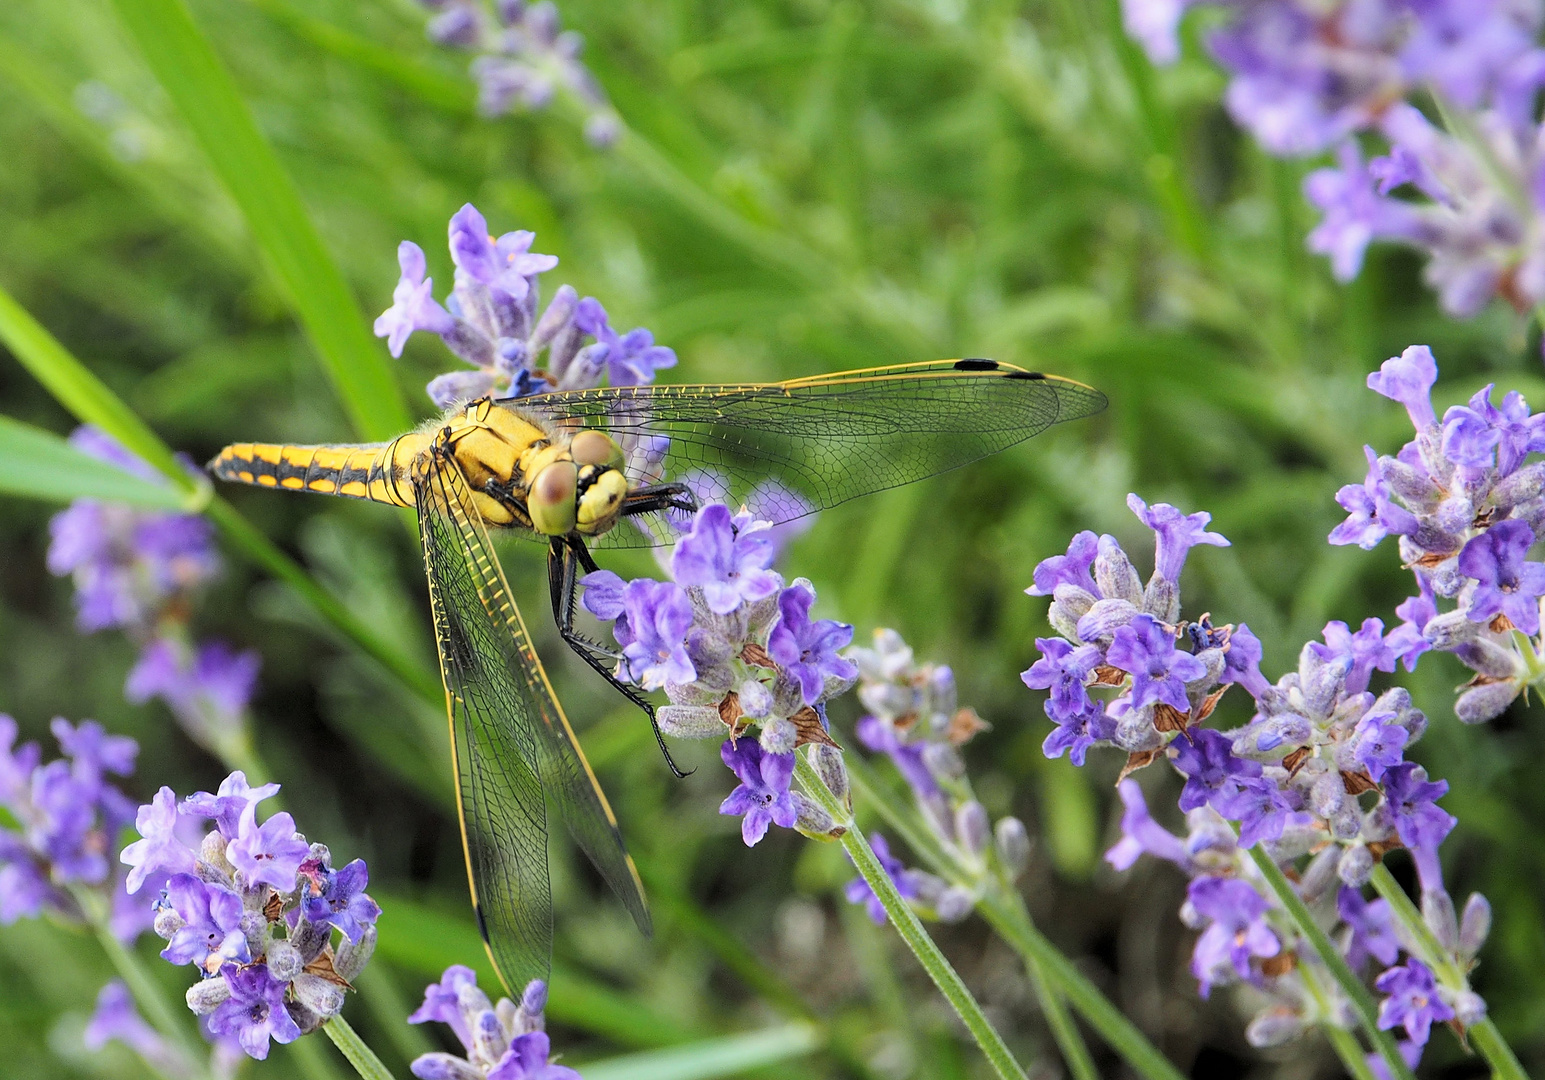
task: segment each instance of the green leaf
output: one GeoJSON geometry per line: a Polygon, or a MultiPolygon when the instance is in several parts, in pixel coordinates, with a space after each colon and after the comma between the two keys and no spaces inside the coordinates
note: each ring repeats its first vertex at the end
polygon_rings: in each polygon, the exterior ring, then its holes
{"type": "Polygon", "coordinates": [[[706,1080],[733,1075],[807,1054],[818,1048],[821,1042],[820,1030],[813,1025],[797,1023],[763,1031],[707,1040],[679,1047],[630,1055],[586,1064],[582,1070],[586,1080],[706,1080]]]}
{"type": "Polygon", "coordinates": [[[337,265],[327,252],[293,184],[255,122],[227,69],[198,29],[182,0],[114,0],[114,5],[154,73],[242,211],[249,229],[287,292],[296,313],[315,346],[360,437],[383,440],[405,431],[412,423],[383,350],[368,332],[362,311],[337,265]]]}
{"type": "Polygon", "coordinates": [[[174,511],[187,509],[187,495],[166,484],[152,482],[83,452],[58,435],[0,415],[0,492],[61,502],[82,498],[109,500],[148,509],[174,511]]]}

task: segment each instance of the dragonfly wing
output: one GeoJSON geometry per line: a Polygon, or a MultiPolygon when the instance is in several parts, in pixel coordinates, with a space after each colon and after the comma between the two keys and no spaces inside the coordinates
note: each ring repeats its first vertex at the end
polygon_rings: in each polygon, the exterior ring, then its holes
{"type": "Polygon", "coordinates": [[[547,858],[546,796],[575,839],[647,934],[651,923],[638,875],[622,843],[616,820],[553,693],[480,519],[466,512],[466,484],[458,469],[449,462],[427,469],[417,482],[420,518],[451,715],[461,797],[463,836],[480,925],[497,970],[513,994],[531,978],[546,978],[551,951],[552,915],[547,858]]]}
{"type": "MultiPolygon", "coordinates": [[[[867,494],[907,484],[997,453],[1062,421],[1086,417],[1104,409],[1105,395],[1085,385],[991,361],[965,360],[880,368],[769,384],[617,387],[533,396],[512,404],[558,425],[599,427],[608,430],[630,453],[630,481],[641,484],[664,479],[687,483],[702,501],[723,501],[733,506],[749,500],[758,516],[779,523],[867,494]]],[[[648,546],[658,536],[621,526],[602,538],[602,546],[648,546]]]]}

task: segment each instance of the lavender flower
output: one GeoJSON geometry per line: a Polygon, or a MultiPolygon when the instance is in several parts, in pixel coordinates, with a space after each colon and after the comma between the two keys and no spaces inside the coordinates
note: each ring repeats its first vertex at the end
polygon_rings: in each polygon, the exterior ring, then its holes
{"type": "Polygon", "coordinates": [[[1187,893],[1188,903],[1208,925],[1197,941],[1193,954],[1192,971],[1198,980],[1200,996],[1207,998],[1213,985],[1237,978],[1249,981],[1260,981],[1251,961],[1276,957],[1282,949],[1281,942],[1266,921],[1267,901],[1248,883],[1234,879],[1203,877],[1192,882],[1187,893]]]}
{"type": "Polygon", "coordinates": [[[670,558],[673,575],[680,586],[702,588],[705,604],[714,614],[727,615],[745,602],[756,602],[774,594],[782,584],[779,575],[769,569],[776,550],[768,537],[768,528],[753,529],[750,514],[732,516],[726,506],[714,504],[705,507],[690,529],[677,543],[670,558]]]}
{"type": "Polygon", "coordinates": [[[1181,712],[1188,711],[1190,706],[1186,693],[1186,683],[1204,677],[1207,668],[1196,657],[1176,650],[1174,638],[1150,615],[1137,615],[1127,625],[1116,628],[1104,659],[1109,665],[1132,674],[1132,707],[1138,709],[1163,702],[1181,712]]]}
{"type": "Polygon", "coordinates": [[[719,813],[743,817],[742,836],[747,847],[753,846],[763,838],[772,823],[791,829],[798,819],[798,807],[790,790],[795,761],[792,753],[766,753],[755,739],[746,739],[736,742],[726,741],[721,747],[721,758],[740,780],[740,785],[722,802],[719,813]]]}
{"type": "Polygon", "coordinates": [[[207,1020],[210,1032],[232,1039],[249,1057],[265,1058],[272,1039],[284,1044],[314,1030],[343,1007],[345,987],[361,972],[375,948],[378,906],[362,891],[369,877],[360,859],[335,872],[326,846],[306,843],[288,813],[275,813],[260,825],[255,817],[258,804],[278,793],[278,784],[251,787],[240,771],[227,776],[216,793],[198,792],[179,804],[170,788],[163,787],[151,804],[141,807],[136,821],[142,838],[122,850],[121,861],[132,866],[136,892],[147,882],[160,894],[153,929],[169,943],[161,955],[173,964],[194,964],[204,975],[188,992],[188,1007],[207,1020]],[[215,827],[194,844],[185,841],[186,826],[212,820],[215,827]],[[332,930],[344,932],[335,946],[332,930]]]}
{"type": "MultiPolygon", "coordinates": [[[[639,328],[618,335],[597,300],[579,297],[571,286],[560,286],[544,309],[540,307],[540,276],[557,267],[557,257],[531,252],[535,234],[521,229],[493,237],[481,212],[468,203],[452,216],[448,228],[450,253],[455,266],[454,285],[444,305],[434,300],[423,249],[408,240],[399,245],[400,274],[391,305],[374,323],[375,335],[386,338],[393,356],[399,356],[408,338],[419,330],[439,336],[450,351],[472,368],[437,376],[426,389],[435,405],[448,410],[480,396],[517,397],[546,391],[591,388],[608,378],[613,386],[651,383],[656,370],[676,364],[674,351],[655,344],[649,331],[639,328]]],[[[663,456],[664,447],[638,433],[618,432],[633,471],[640,476],[663,456]]],[[[441,17],[474,10],[467,3],[455,0],[441,17]]]]}
{"type": "Polygon", "coordinates": [[[1378,1021],[1379,1028],[1386,1030],[1399,1026],[1403,1027],[1409,1039],[1418,1046],[1426,1045],[1432,1022],[1454,1019],[1454,1010],[1442,998],[1430,969],[1419,960],[1411,957],[1403,967],[1391,967],[1376,979],[1376,988],[1387,996],[1380,1006],[1378,1021]]]}
{"type": "Polygon", "coordinates": [[[449,1024],[465,1049],[465,1057],[439,1052],[418,1056],[409,1067],[418,1080],[580,1080],[579,1072],[551,1061],[551,1042],[545,1031],[546,984],[536,979],[527,985],[518,1004],[502,997],[495,1005],[476,984],[475,974],[469,969],[456,964],[446,970],[441,981],[426,988],[424,1002],[408,1019],[410,1023],[440,1022],[449,1024]]]}
{"type": "Polygon", "coordinates": [[[814,705],[822,698],[828,681],[851,683],[858,673],[854,662],[838,656],[838,651],[851,643],[853,626],[830,620],[810,620],[809,612],[815,601],[815,591],[806,584],[797,583],[778,594],[778,618],[768,635],[767,651],[789,677],[798,683],[806,705],[814,705]]]}
{"type": "Polygon", "coordinates": [[[1539,597],[1545,594],[1545,564],[1525,561],[1524,556],[1534,541],[1534,532],[1526,521],[1504,520],[1467,542],[1458,557],[1458,571],[1476,582],[1466,615],[1472,622],[1488,622],[1501,616],[1525,634],[1532,635],[1539,631],[1539,597]]]}
{"type": "MultiPolygon", "coordinates": [[[[919,885],[914,876],[917,872],[908,870],[901,860],[892,855],[888,842],[883,834],[875,833],[869,837],[870,845],[877,859],[901,896],[909,900],[917,899],[920,895],[919,885]]],[[[844,887],[844,897],[851,904],[863,904],[871,920],[878,925],[884,925],[889,919],[883,904],[865,879],[861,877],[849,881],[844,887]]]]}

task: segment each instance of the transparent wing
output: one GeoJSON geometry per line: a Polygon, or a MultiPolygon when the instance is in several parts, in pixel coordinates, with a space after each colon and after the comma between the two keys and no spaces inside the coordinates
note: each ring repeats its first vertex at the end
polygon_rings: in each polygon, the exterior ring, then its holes
{"type": "MultiPolygon", "coordinates": [[[[777,524],[863,495],[917,481],[1003,450],[1060,422],[1089,416],[1105,408],[1105,395],[1083,384],[987,360],[958,360],[872,369],[769,384],[618,387],[537,395],[508,403],[561,427],[598,427],[609,431],[629,453],[629,478],[639,485],[665,479],[687,483],[702,501],[748,502],[757,514],[777,524]]],[[[663,536],[623,524],[602,539],[602,546],[649,546],[663,536]]]]}
{"type": "Polygon", "coordinates": [[[415,482],[436,629],[448,697],[461,807],[463,836],[477,917],[490,955],[509,992],[518,993],[530,979],[548,977],[553,921],[547,858],[546,796],[572,835],[647,934],[651,923],[638,874],[625,850],[611,810],[552,691],[480,520],[465,512],[466,485],[457,468],[429,466],[415,482]]]}

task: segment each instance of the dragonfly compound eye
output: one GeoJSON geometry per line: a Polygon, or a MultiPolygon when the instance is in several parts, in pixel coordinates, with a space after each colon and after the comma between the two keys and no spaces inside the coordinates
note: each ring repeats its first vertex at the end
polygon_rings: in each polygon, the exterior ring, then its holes
{"type": "Polygon", "coordinates": [[[624,474],[616,469],[607,469],[598,474],[580,495],[578,502],[577,530],[584,535],[597,535],[606,531],[616,522],[628,492],[628,482],[624,474]]]}
{"type": "Polygon", "coordinates": [[[610,437],[602,432],[594,430],[584,430],[575,435],[570,444],[570,453],[575,462],[581,465],[592,465],[619,470],[623,468],[625,458],[619,445],[610,437]]]}
{"type": "Polygon", "coordinates": [[[535,531],[542,535],[559,536],[568,534],[576,526],[578,469],[572,461],[558,461],[542,469],[531,483],[527,495],[527,508],[535,531]]]}

